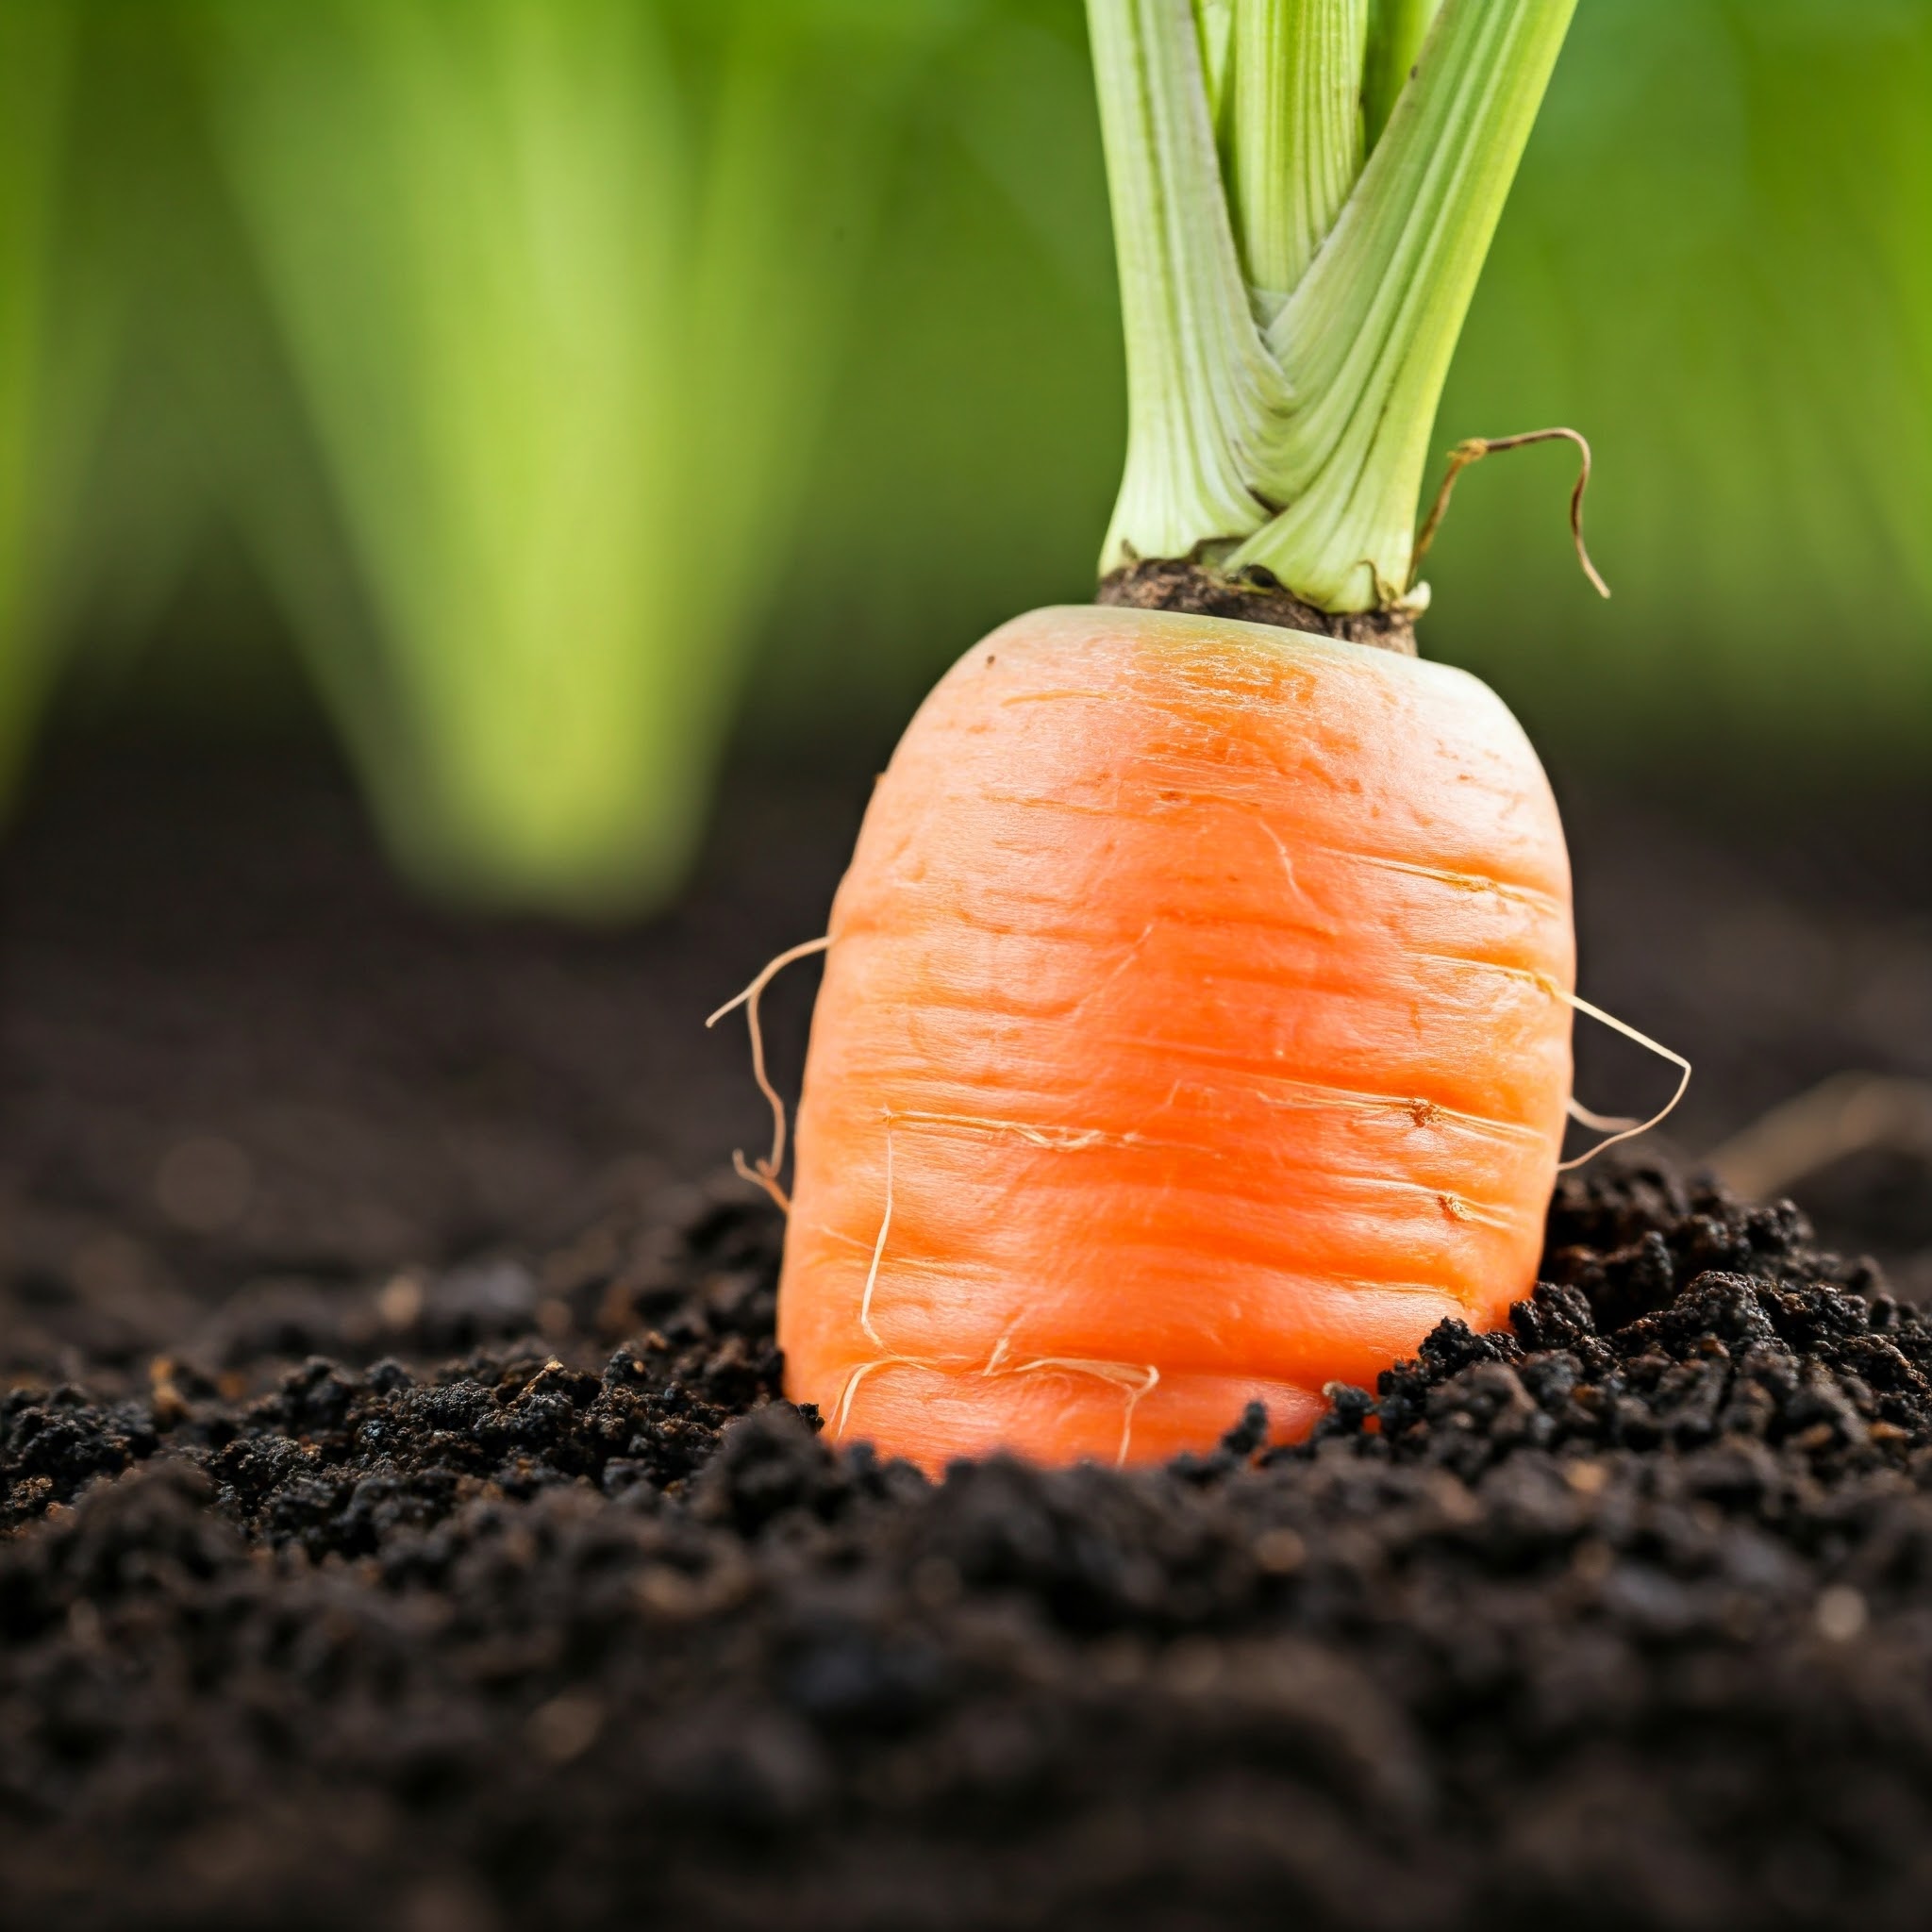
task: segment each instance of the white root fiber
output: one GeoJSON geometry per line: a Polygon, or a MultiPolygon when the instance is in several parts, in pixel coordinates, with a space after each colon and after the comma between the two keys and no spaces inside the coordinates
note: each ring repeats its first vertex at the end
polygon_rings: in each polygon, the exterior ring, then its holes
{"type": "Polygon", "coordinates": [[[768,1156],[748,1163],[741,1150],[733,1150],[733,1166],[741,1177],[762,1188],[789,1217],[791,1202],[779,1177],[786,1151],[788,1129],[785,1104],[770,1080],[765,1060],[760,1012],[761,994],[779,973],[803,958],[825,953],[833,942],[828,935],[791,947],[770,961],[744,990],[711,1014],[705,1023],[708,1029],[741,1006],[745,1007],[755,1078],[771,1109],[774,1121],[773,1146],[768,1156]]]}
{"type": "Polygon", "coordinates": [[[1586,1126],[1607,1133],[1606,1137],[1580,1155],[1558,1163],[1557,1173],[1571,1172],[1580,1168],[1610,1147],[1627,1141],[1656,1129],[1674,1112],[1682,1100],[1692,1076],[1692,1064],[1688,1058],[1577,995],[1557,987],[1553,990],[1571,1008],[1614,1030],[1681,1070],[1677,1085],[1669,1101],[1649,1118],[1638,1122],[1595,1114],[1572,1098],[1567,1106],[1571,1117],[1586,1126]]]}

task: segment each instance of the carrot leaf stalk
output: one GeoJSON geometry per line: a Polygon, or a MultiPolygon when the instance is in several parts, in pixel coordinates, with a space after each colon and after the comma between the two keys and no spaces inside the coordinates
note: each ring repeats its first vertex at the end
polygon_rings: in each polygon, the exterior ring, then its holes
{"type": "Polygon", "coordinates": [[[1366,138],[1370,146],[1378,142],[1389,122],[1396,99],[1419,58],[1422,46],[1441,0],[1373,0],[1362,93],[1366,138]]]}
{"type": "Polygon", "coordinates": [[[1415,524],[1436,406],[1484,258],[1572,15],[1575,0],[1089,0],[1126,326],[1130,422],[1126,473],[1102,559],[1104,575],[1150,559],[1178,559],[1277,584],[1323,611],[1419,610],[1427,590],[1414,581],[1415,524]]]}

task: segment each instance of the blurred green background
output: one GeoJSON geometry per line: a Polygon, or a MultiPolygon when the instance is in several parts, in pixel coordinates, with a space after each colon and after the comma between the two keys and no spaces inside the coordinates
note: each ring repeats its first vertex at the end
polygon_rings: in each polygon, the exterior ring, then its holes
{"type": "MultiPolygon", "coordinates": [[[[505,908],[618,915],[661,904],[688,866],[727,745],[805,762],[876,756],[939,671],[984,629],[1037,603],[1087,597],[1124,447],[1124,388],[1106,198],[1079,0],[0,0],[0,783],[18,799],[35,743],[85,729],[282,733],[325,714],[399,864],[434,892],[505,908]]],[[[1570,422],[1596,444],[1591,543],[1617,595],[1600,605],[1580,580],[1562,523],[1570,458],[1558,447],[1497,459],[1468,477],[1433,555],[1424,649],[1485,675],[1561,759],[1641,770],[1686,758],[1854,784],[1924,768],[1932,715],[1932,0],[1584,0],[1456,364],[1437,441],[1570,422]]]]}

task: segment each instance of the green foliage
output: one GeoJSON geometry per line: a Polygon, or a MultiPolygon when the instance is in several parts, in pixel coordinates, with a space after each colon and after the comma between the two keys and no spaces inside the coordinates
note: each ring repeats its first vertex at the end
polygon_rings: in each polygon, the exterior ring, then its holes
{"type": "Polygon", "coordinates": [[[202,15],[212,111],[313,429],[352,570],[336,568],[313,504],[268,486],[250,510],[259,549],[293,610],[397,852],[438,888],[497,903],[612,912],[653,902],[676,882],[700,824],[717,748],[734,708],[747,632],[776,598],[811,440],[871,224],[872,185],[895,89],[949,8],[923,0],[209,0],[202,15]]]}
{"type": "MultiPolygon", "coordinates": [[[[397,853],[438,888],[505,905],[612,911],[660,898],[691,848],[724,736],[746,695],[770,747],[844,732],[883,747],[940,668],[991,625],[1036,603],[1087,597],[1125,440],[1120,323],[1082,0],[0,0],[0,796],[56,675],[117,676],[146,650],[217,556],[244,541],[293,625],[397,853]]],[[[1591,540],[1617,596],[1602,606],[1578,577],[1563,526],[1567,455],[1543,449],[1491,461],[1465,479],[1435,551],[1424,648],[1480,669],[1568,756],[1836,745],[1847,769],[1887,772],[1932,738],[1932,0],[1587,0],[1498,233],[1431,446],[1569,421],[1595,442],[1591,540]]],[[[246,697],[262,610],[238,594],[225,620],[199,591],[193,625],[227,635],[175,674],[246,697]]],[[[1427,0],[1371,0],[1370,48],[1386,97],[1427,0]]]]}
{"type": "Polygon", "coordinates": [[[7,0],[0,8],[0,802],[10,792],[49,680],[58,632],[53,614],[76,451],[85,441],[80,377],[92,360],[73,303],[73,259],[63,243],[61,219],[66,175],[67,97],[73,56],[74,18],[62,0],[7,0]]]}
{"type": "Polygon", "coordinates": [[[1928,0],[1624,0],[1581,9],[1492,258],[1442,414],[1440,441],[1567,421],[1592,436],[1599,464],[1589,508],[1592,549],[1617,594],[1603,607],[1578,590],[1561,523],[1565,458],[1546,451],[1493,461],[1465,480],[1430,566],[1438,599],[1425,641],[1500,680],[1538,721],[1619,757],[1694,733],[1751,744],[1834,741],[1880,753],[1932,743],[1932,47],[1928,0]],[[1507,574],[1521,594],[1491,594],[1507,574]]]}
{"type": "MultiPolygon", "coordinates": [[[[1588,509],[1592,550],[1617,594],[1604,605],[1581,579],[1563,523],[1574,458],[1557,447],[1496,458],[1465,479],[1426,570],[1435,591],[1423,648],[1481,671],[1566,755],[1640,763],[1696,741],[1716,757],[1818,745],[1847,770],[1879,774],[1932,746],[1932,0],[1585,0],[1558,65],[1466,328],[1431,446],[1436,462],[1457,439],[1570,422],[1591,436],[1598,460],[1588,509]]],[[[989,624],[1033,602],[1091,594],[1092,533],[1102,525],[1124,436],[1124,378],[1109,276],[1094,108],[1078,68],[1078,0],[1005,0],[960,50],[971,70],[924,119],[873,273],[812,517],[803,622],[773,640],[762,735],[867,712],[883,737],[937,671],[989,624]]]]}
{"type": "MultiPolygon", "coordinates": [[[[65,696],[112,706],[138,681],[210,558],[233,544],[229,502],[254,500],[242,459],[291,403],[277,387],[278,358],[272,325],[253,290],[246,250],[210,150],[179,8],[153,0],[56,0],[72,27],[66,162],[59,214],[62,318],[58,337],[85,408],[68,408],[54,446],[70,474],[67,533],[52,622],[60,641],[65,696]],[[84,358],[73,353],[76,329],[87,346],[84,358]]],[[[220,636],[231,660],[220,661],[214,641],[197,637],[192,675],[231,675],[268,654],[247,634],[220,636]]],[[[228,612],[202,602],[194,621],[222,633],[260,622],[260,610],[228,612]]]]}

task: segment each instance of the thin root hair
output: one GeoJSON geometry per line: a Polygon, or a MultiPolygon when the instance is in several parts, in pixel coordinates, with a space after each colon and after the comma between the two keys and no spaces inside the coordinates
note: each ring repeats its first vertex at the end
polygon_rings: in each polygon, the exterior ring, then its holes
{"type": "MultiPolygon", "coordinates": [[[[1556,991],[1574,1010],[1601,1023],[1682,1070],[1674,1094],[1663,1108],[1647,1119],[1621,1125],[1581,1155],[1558,1163],[1557,1173],[1578,1169],[1608,1148],[1654,1130],[1675,1110],[1687,1091],[1692,1075],[1692,1063],[1686,1058],[1575,994],[1557,987],[1556,991]]],[[[1579,1108],[1574,1099],[1569,1104],[1572,1115],[1585,1124],[1601,1128],[1615,1125],[1615,1122],[1579,1108]]]]}
{"type": "Polygon", "coordinates": [[[860,1384],[868,1374],[878,1368],[890,1365],[892,1357],[882,1357],[855,1365],[847,1378],[835,1415],[832,1433],[834,1443],[841,1441],[847,1425],[854,1398],[860,1384]]]}
{"type": "Polygon", "coordinates": [[[1456,485],[1462,471],[1491,455],[1559,439],[1574,443],[1581,454],[1580,470],[1570,498],[1570,523],[1577,557],[1584,574],[1602,598],[1608,599],[1612,592],[1590,556],[1584,534],[1583,507],[1593,466],[1590,442],[1579,431],[1567,426],[1557,426],[1496,438],[1467,439],[1449,451],[1447,471],[1414,542],[1410,569],[1411,587],[1443,521],[1456,485]]]}
{"type": "MultiPolygon", "coordinates": [[[[1130,1453],[1136,1412],[1142,1400],[1161,1382],[1158,1366],[1067,1357],[1042,1357],[1006,1367],[998,1366],[1002,1343],[981,1373],[982,1376],[1018,1376],[1048,1372],[1091,1376],[1122,1391],[1124,1397],[1122,1429],[1113,1465],[1124,1469],[1130,1453]]],[[[859,1384],[874,1370],[895,1366],[938,1368],[940,1364],[898,1354],[885,1354],[855,1365],[848,1374],[834,1411],[831,1433],[834,1443],[842,1441],[859,1384]]]]}
{"type": "Polygon", "coordinates": [[[881,1222],[873,1251],[862,1294],[859,1315],[860,1328],[874,1346],[884,1350],[885,1344],[873,1323],[872,1310],[874,1292],[891,1223],[893,1208],[893,1172],[894,1153],[891,1127],[889,1117],[886,1133],[885,1197],[881,1222]]]}
{"type": "MultiPolygon", "coordinates": [[[[1124,1468],[1129,1452],[1136,1411],[1141,1402],[1160,1381],[1158,1367],[1152,1363],[1141,1365],[1080,1358],[1042,1357],[1021,1364],[1003,1373],[1015,1375],[1050,1371],[1091,1375],[1124,1391],[1125,1400],[1121,1438],[1114,1467],[1124,1468]]],[[[984,1373],[992,1374],[991,1366],[984,1373]]]]}
{"type": "Polygon", "coordinates": [[[829,935],[795,945],[773,958],[743,991],[714,1011],[705,1022],[708,1029],[741,1005],[746,1011],[755,1081],[771,1108],[774,1121],[773,1143],[769,1156],[748,1163],[741,1150],[733,1150],[733,1166],[742,1178],[765,1189],[783,1213],[790,1214],[791,1201],[779,1178],[785,1156],[788,1131],[784,1102],[770,1080],[766,1067],[759,1004],[765,989],[781,971],[803,958],[826,952],[832,943],[829,935]]]}
{"type": "Polygon", "coordinates": [[[1573,1095],[1566,1104],[1566,1112],[1573,1122],[1591,1130],[1607,1134],[1634,1130],[1640,1124],[1636,1117],[1600,1114],[1584,1105],[1573,1095]]]}
{"type": "MultiPolygon", "coordinates": [[[[1135,1413],[1141,1400],[1160,1382],[1158,1366],[1072,1357],[1038,1357],[1006,1367],[1005,1360],[1019,1316],[1003,1331],[979,1374],[986,1379],[1055,1371],[1092,1376],[1122,1389],[1126,1397],[1116,1467],[1124,1467],[1130,1450],[1135,1413]]],[[[878,1354],[873,1360],[856,1366],[847,1380],[836,1408],[832,1440],[841,1441],[859,1382],[874,1369],[893,1364],[936,1368],[941,1365],[892,1352],[874,1323],[874,1300],[893,1219],[895,1169],[894,1122],[908,1117],[887,1112],[885,1133],[885,1193],[881,1218],[862,1291],[858,1318],[859,1328],[878,1354]]]]}

